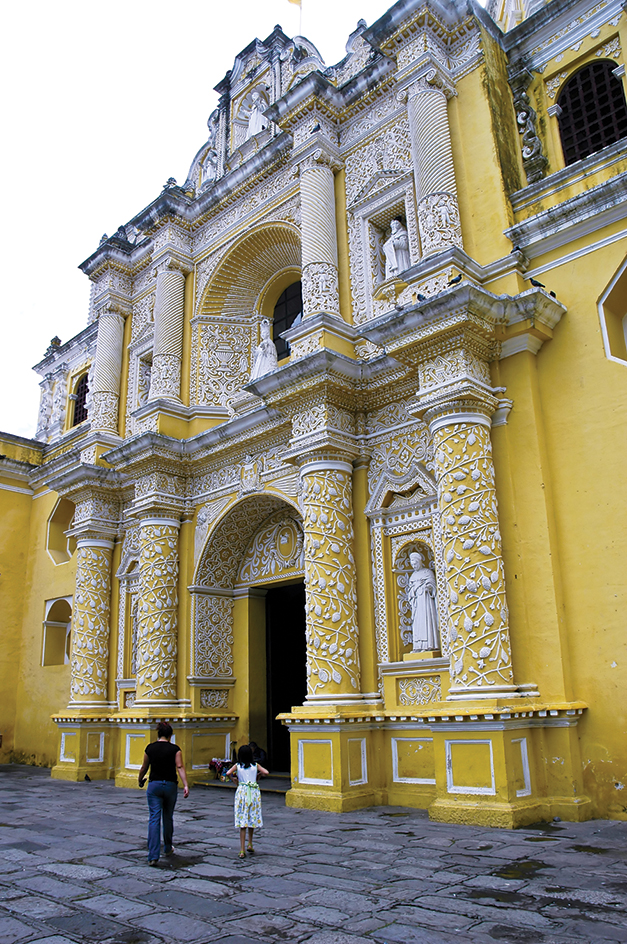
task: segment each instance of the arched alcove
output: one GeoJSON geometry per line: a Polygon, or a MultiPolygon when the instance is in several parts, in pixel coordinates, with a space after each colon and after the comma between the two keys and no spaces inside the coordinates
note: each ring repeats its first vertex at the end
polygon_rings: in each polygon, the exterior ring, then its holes
{"type": "Polygon", "coordinates": [[[226,319],[239,318],[243,315],[250,315],[257,307],[258,300],[263,290],[277,274],[287,269],[300,272],[301,266],[301,239],[299,230],[293,225],[277,222],[264,225],[246,234],[235,242],[214,273],[206,288],[197,313],[202,318],[212,319],[219,317],[226,319]]]}
{"type": "Polygon", "coordinates": [[[274,305],[284,286],[300,279],[301,263],[301,245],[299,229],[287,223],[275,222],[258,227],[235,241],[210,278],[200,300],[193,328],[190,381],[190,402],[202,405],[217,405],[230,409],[249,379],[255,350],[260,340],[259,326],[263,316],[271,320],[274,305]]]}
{"type": "Polygon", "coordinates": [[[202,550],[192,588],[192,685],[200,690],[199,699],[201,707],[236,710],[240,718],[247,717],[248,735],[268,747],[276,769],[284,770],[289,762],[289,733],[274,719],[281,712],[303,702],[306,695],[306,666],[303,528],[300,512],[293,502],[277,494],[257,493],[231,505],[213,527],[202,550]]]}

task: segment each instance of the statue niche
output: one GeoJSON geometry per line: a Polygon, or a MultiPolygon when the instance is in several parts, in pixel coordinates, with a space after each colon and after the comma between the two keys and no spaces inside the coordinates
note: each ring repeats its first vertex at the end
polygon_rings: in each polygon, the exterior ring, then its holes
{"type": "Polygon", "coordinates": [[[415,542],[404,547],[399,554],[396,563],[398,601],[399,609],[399,626],[402,646],[411,647],[411,652],[422,652],[439,650],[441,645],[438,625],[437,586],[433,553],[426,543],[415,542]]]}

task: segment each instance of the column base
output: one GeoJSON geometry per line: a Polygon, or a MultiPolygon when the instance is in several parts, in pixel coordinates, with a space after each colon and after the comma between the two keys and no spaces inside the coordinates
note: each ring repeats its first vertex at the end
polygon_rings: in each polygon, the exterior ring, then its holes
{"type": "Polygon", "coordinates": [[[117,732],[107,719],[99,718],[84,718],[78,717],[74,719],[68,718],[54,718],[59,728],[59,740],[58,759],[51,771],[51,778],[76,782],[84,781],[86,777],[90,780],[101,780],[110,779],[114,772],[113,762],[117,732]]]}
{"type": "Polygon", "coordinates": [[[349,795],[342,792],[307,790],[293,786],[286,794],[286,806],[293,808],[308,809],[336,813],[348,812],[373,806],[386,805],[387,792],[382,790],[370,790],[362,792],[355,792],[349,795]]]}
{"type": "Polygon", "coordinates": [[[586,706],[581,703],[541,704],[500,699],[450,710],[445,702],[359,710],[356,706],[303,706],[280,718],[291,732],[291,786],[285,801],[291,807],[337,812],[354,810],[371,805],[391,805],[427,809],[431,820],[511,829],[559,817],[566,821],[584,821],[593,815],[591,800],[584,793],[576,724],[586,706]]]}

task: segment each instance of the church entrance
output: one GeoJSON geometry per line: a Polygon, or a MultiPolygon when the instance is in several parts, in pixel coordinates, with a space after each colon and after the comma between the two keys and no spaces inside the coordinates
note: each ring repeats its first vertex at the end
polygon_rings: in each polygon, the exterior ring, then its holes
{"type": "Polygon", "coordinates": [[[290,738],[288,729],[279,721],[274,720],[278,714],[290,711],[293,706],[303,705],[307,692],[306,678],[305,599],[304,581],[292,584],[270,587],[267,591],[266,602],[267,718],[267,748],[269,768],[272,772],[290,773],[290,738]]]}

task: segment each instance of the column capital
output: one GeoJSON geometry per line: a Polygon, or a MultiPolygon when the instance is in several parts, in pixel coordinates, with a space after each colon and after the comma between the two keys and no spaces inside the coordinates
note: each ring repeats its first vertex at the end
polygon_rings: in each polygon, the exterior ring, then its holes
{"type": "Polygon", "coordinates": [[[340,158],[339,153],[335,147],[331,146],[329,142],[322,142],[318,141],[314,141],[304,150],[299,153],[294,155],[294,160],[300,174],[308,170],[323,167],[328,167],[334,174],[340,171],[344,167],[344,163],[340,158]]]}
{"type": "Polygon", "coordinates": [[[190,256],[174,250],[169,249],[164,252],[160,252],[153,255],[152,266],[153,264],[153,276],[157,279],[160,275],[174,272],[179,272],[185,276],[189,274],[193,271],[193,263],[190,256]]]}
{"type": "Polygon", "coordinates": [[[122,483],[120,475],[112,470],[97,466],[81,466],[50,480],[47,484],[62,497],[72,501],[75,506],[75,513],[71,528],[67,532],[68,536],[76,538],[78,544],[108,545],[112,546],[118,531],[120,519],[120,497],[119,490],[122,483]]]}
{"type": "Polygon", "coordinates": [[[500,395],[504,388],[493,388],[472,378],[452,377],[449,381],[434,389],[428,389],[423,392],[419,391],[416,402],[408,407],[408,412],[426,422],[432,433],[442,426],[457,422],[477,423],[482,425],[491,426],[490,418],[501,402],[500,395]]]}
{"type": "Polygon", "coordinates": [[[415,73],[405,79],[405,87],[399,90],[398,99],[405,102],[418,95],[428,92],[440,92],[449,100],[457,95],[455,83],[450,73],[441,63],[431,57],[430,60],[422,64],[419,74],[415,73]]]}

